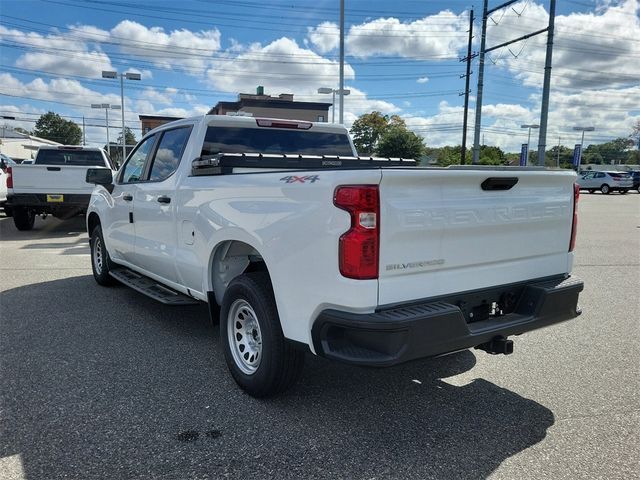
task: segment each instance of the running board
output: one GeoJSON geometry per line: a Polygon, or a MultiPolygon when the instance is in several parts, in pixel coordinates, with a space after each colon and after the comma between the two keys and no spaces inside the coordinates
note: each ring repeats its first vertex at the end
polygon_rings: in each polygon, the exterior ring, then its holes
{"type": "Polygon", "coordinates": [[[143,294],[155,300],[167,305],[192,305],[199,304],[199,301],[186,295],[182,294],[163,285],[150,278],[123,267],[110,270],[110,275],[122,283],[143,294]]]}

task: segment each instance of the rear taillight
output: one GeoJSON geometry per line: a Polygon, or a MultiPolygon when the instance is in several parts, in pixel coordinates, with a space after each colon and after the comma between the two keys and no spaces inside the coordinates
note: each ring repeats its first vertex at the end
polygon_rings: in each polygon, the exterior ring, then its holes
{"type": "Polygon", "coordinates": [[[351,219],[350,229],[339,238],[339,264],[340,272],[344,277],[356,279],[378,279],[379,251],[379,191],[377,185],[350,185],[337,187],[334,196],[334,205],[350,213],[351,219]]]}
{"type": "Polygon", "coordinates": [[[573,251],[575,247],[576,238],[578,221],[578,210],[577,210],[580,193],[580,188],[577,182],[574,186],[573,216],[572,225],[571,235],[569,248],[569,252],[573,251]]]}
{"type": "Polygon", "coordinates": [[[7,173],[6,186],[8,188],[13,188],[12,169],[12,167],[7,167],[6,172],[7,173]]]}

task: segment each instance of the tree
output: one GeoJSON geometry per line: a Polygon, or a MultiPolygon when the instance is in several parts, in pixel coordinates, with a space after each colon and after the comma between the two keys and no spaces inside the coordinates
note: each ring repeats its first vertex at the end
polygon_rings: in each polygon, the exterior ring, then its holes
{"type": "Polygon", "coordinates": [[[378,111],[373,112],[361,115],[353,124],[350,132],[353,138],[354,144],[359,155],[373,155],[376,146],[380,137],[388,125],[388,118],[378,111]]]}
{"type": "Polygon", "coordinates": [[[479,163],[486,165],[503,165],[505,162],[505,155],[503,151],[498,147],[493,146],[481,145],[480,150],[479,163]]]}
{"type": "Polygon", "coordinates": [[[34,135],[43,138],[68,145],[79,145],[82,138],[82,130],[76,123],[64,119],[59,115],[50,111],[40,117],[35,125],[34,135]]]}
{"type": "MultiPolygon", "coordinates": [[[[125,144],[128,146],[134,145],[138,142],[137,141],[134,134],[131,130],[130,127],[125,126],[125,140],[126,140],[125,144]]],[[[118,145],[122,145],[122,134],[121,131],[117,139],[117,143],[118,145]]]]}
{"type": "Polygon", "coordinates": [[[379,156],[386,157],[395,157],[419,159],[425,154],[425,146],[422,138],[417,135],[413,132],[409,130],[403,125],[397,123],[390,126],[384,131],[380,137],[376,151],[379,156]]]}

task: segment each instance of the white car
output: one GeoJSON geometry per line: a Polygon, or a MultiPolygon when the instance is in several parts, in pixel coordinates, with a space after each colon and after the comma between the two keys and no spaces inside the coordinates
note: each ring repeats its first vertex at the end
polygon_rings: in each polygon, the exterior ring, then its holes
{"type": "Polygon", "coordinates": [[[604,194],[609,194],[610,192],[617,191],[624,194],[633,188],[633,180],[631,175],[627,172],[605,171],[589,171],[581,175],[577,180],[580,190],[586,190],[593,194],[596,190],[600,190],[604,194]]]}
{"type": "Polygon", "coordinates": [[[333,124],[245,117],[206,116],[166,124],[144,136],[114,178],[106,170],[88,170],[87,180],[96,184],[87,213],[93,273],[98,284],[109,285],[118,280],[168,305],[208,302],[213,319],[220,319],[220,336],[228,367],[237,383],[252,396],[263,397],[283,391],[301,375],[305,351],[350,364],[380,367],[475,347],[494,353],[512,353],[514,343],[507,337],[576,317],[581,281],[570,276],[575,241],[578,197],[574,172],[522,167],[477,167],[417,168],[413,160],[357,158],[346,128],[333,124]]]}

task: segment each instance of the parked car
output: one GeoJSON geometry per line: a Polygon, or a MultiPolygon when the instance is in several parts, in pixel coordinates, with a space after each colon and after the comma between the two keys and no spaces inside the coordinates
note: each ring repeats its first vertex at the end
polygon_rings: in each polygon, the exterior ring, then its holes
{"type": "Polygon", "coordinates": [[[638,191],[639,194],[640,192],[640,170],[633,170],[635,171],[630,171],[629,174],[631,175],[633,183],[632,189],[634,189],[638,191]]]}
{"type": "Polygon", "coordinates": [[[606,171],[589,171],[578,178],[577,182],[579,186],[580,190],[586,190],[593,194],[596,190],[600,190],[604,194],[608,194],[613,191],[618,191],[623,194],[628,192],[633,186],[633,181],[630,175],[626,172],[606,171]]]}
{"type": "Polygon", "coordinates": [[[11,216],[11,209],[6,206],[7,196],[8,191],[7,188],[7,180],[8,176],[7,171],[8,168],[13,166],[16,164],[11,158],[4,154],[0,153],[0,208],[7,216],[11,216]]]}
{"type": "Polygon", "coordinates": [[[8,171],[7,188],[8,186],[7,203],[12,210],[15,225],[18,230],[30,230],[34,224],[35,216],[39,214],[50,214],[60,218],[64,218],[86,211],[92,190],[85,182],[86,173],[89,168],[102,168],[112,174],[115,169],[105,152],[99,148],[80,146],[48,146],[39,148],[33,165],[14,165],[8,171]]]}
{"type": "Polygon", "coordinates": [[[117,280],[169,306],[208,302],[212,318],[220,320],[220,338],[228,367],[237,384],[252,396],[263,397],[283,391],[300,376],[306,351],[345,363],[381,367],[475,347],[493,354],[513,352],[512,336],[577,317],[581,281],[570,275],[576,231],[578,191],[574,172],[533,168],[475,166],[443,168],[417,168],[413,160],[357,158],[347,130],[341,125],[261,118],[206,116],[165,124],[141,139],[115,177],[105,170],[88,170],[87,181],[96,184],[87,213],[93,275],[98,284],[107,286],[117,280]]]}

